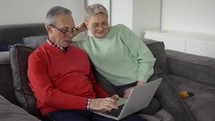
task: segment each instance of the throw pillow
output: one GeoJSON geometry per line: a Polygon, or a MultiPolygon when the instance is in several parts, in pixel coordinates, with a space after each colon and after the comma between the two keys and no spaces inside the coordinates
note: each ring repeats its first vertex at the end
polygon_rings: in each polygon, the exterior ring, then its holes
{"type": "Polygon", "coordinates": [[[39,35],[41,36],[36,36],[24,37],[23,40],[23,44],[26,45],[35,46],[39,46],[43,44],[46,40],[48,36],[46,35],[39,35]]]}
{"type": "Polygon", "coordinates": [[[40,115],[40,113],[36,106],[36,99],[29,85],[29,82],[27,74],[28,62],[28,58],[31,53],[37,48],[23,45],[12,45],[10,49],[10,57],[12,72],[13,80],[13,84],[16,97],[20,107],[24,109],[31,114],[39,117],[40,115]]]}
{"type": "Polygon", "coordinates": [[[164,43],[159,41],[156,41],[148,39],[144,39],[144,42],[148,47],[151,51],[153,55],[156,59],[156,61],[154,67],[154,73],[152,77],[155,76],[161,76],[161,75],[169,73],[167,62],[167,58],[165,50],[164,43]]]}

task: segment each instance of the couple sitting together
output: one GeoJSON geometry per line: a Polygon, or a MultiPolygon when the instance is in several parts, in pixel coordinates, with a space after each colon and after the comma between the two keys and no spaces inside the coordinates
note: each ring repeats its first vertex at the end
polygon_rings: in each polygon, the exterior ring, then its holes
{"type": "MultiPolygon", "coordinates": [[[[116,102],[119,97],[129,98],[128,97],[131,91],[135,86],[141,86],[145,84],[154,72],[153,65],[154,67],[155,59],[148,48],[130,29],[123,25],[108,26],[108,13],[105,7],[100,4],[94,4],[87,7],[85,11],[85,20],[80,25],[76,27],[70,10],[64,7],[56,6],[50,9],[46,15],[45,26],[48,33],[48,37],[45,43],[39,47],[29,56],[28,65],[28,77],[30,82],[30,86],[37,100],[37,106],[40,110],[44,120],[49,121],[112,121],[114,120],[93,113],[93,111],[97,111],[117,109],[118,108],[116,102]],[[88,30],[91,32],[92,36],[88,36],[85,40],[72,42],[72,38],[81,32],[88,30]],[[93,73],[100,75],[97,81],[95,79],[93,73]],[[92,72],[91,65],[96,70],[92,72]]],[[[147,121],[136,114],[132,114],[121,120],[124,121],[147,121]]]]}

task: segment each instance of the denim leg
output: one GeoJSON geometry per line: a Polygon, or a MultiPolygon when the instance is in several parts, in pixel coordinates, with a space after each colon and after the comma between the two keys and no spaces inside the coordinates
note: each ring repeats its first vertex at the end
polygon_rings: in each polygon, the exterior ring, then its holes
{"type": "Polygon", "coordinates": [[[141,117],[136,114],[133,114],[121,120],[122,121],[147,121],[147,120],[141,117]]]}
{"type": "MultiPolygon", "coordinates": [[[[139,116],[135,114],[133,114],[120,120],[121,121],[148,121],[139,116]]],[[[105,116],[101,116],[97,114],[93,113],[92,116],[92,121],[116,121],[116,120],[104,117],[105,116]]]]}
{"type": "Polygon", "coordinates": [[[65,111],[67,110],[60,110],[62,111],[57,111],[51,112],[46,115],[44,119],[46,119],[43,121],[90,121],[91,115],[92,114],[88,111],[82,110],[84,111],[78,110],[71,110],[65,111]]]}

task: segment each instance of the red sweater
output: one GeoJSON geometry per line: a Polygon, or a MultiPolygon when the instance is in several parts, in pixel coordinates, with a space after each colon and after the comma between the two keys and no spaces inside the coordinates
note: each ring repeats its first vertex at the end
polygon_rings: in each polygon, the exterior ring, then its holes
{"type": "Polygon", "coordinates": [[[87,56],[82,50],[73,46],[69,46],[67,52],[63,52],[47,43],[45,43],[37,49],[29,56],[28,65],[28,75],[30,82],[30,86],[34,94],[37,99],[37,106],[40,110],[42,115],[43,116],[50,112],[58,110],[86,110],[86,104],[87,98],[105,97],[109,96],[96,82],[93,76],[87,56]]]}

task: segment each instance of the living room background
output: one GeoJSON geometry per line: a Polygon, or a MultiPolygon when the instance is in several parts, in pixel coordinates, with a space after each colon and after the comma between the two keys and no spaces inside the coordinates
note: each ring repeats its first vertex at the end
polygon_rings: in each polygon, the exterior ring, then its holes
{"type": "MultiPolygon", "coordinates": [[[[211,34],[215,34],[215,26],[214,22],[215,20],[215,16],[213,12],[215,11],[215,0],[188,0],[190,1],[184,0],[132,0],[118,0],[116,1],[111,1],[111,8],[112,16],[111,20],[112,24],[122,23],[125,24],[132,29],[140,36],[142,36],[144,30],[154,29],[162,27],[162,29],[170,29],[188,31],[206,33],[211,34]],[[153,14],[150,15],[143,13],[148,10],[153,14]],[[159,7],[161,3],[160,1],[162,1],[162,8],[159,7]],[[159,15],[158,10],[162,10],[159,15]],[[144,7],[140,8],[141,4],[144,7]],[[148,26],[142,24],[146,23],[148,26]],[[161,18],[161,21],[158,19],[161,18]],[[151,18],[152,19],[146,19],[151,18]]],[[[18,24],[43,22],[46,13],[49,8],[55,5],[59,5],[64,6],[72,10],[75,21],[77,24],[83,20],[83,12],[85,5],[86,0],[60,0],[62,1],[54,0],[39,0],[35,1],[31,0],[21,0],[17,1],[5,0],[0,0],[0,14],[2,15],[0,25],[18,24]]],[[[89,0],[92,1],[99,1],[97,0],[89,0]]]]}

